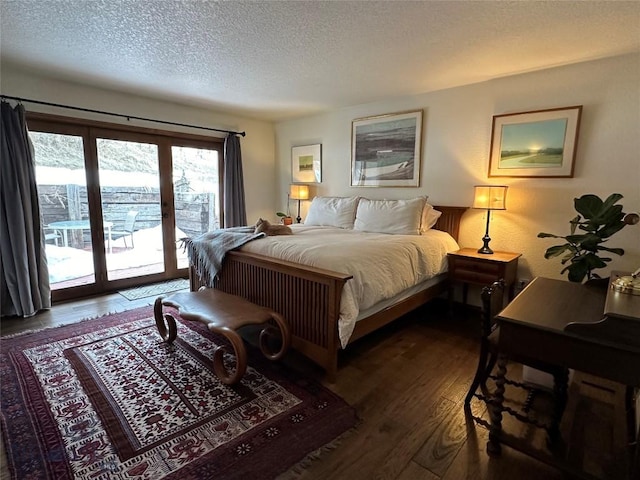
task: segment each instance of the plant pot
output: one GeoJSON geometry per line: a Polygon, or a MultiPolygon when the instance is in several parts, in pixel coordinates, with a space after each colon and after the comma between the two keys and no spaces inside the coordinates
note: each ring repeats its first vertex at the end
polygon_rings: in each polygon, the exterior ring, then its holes
{"type": "Polygon", "coordinates": [[[281,220],[284,225],[291,225],[293,222],[293,218],[289,216],[290,217],[283,217],[282,220],[281,220]]]}

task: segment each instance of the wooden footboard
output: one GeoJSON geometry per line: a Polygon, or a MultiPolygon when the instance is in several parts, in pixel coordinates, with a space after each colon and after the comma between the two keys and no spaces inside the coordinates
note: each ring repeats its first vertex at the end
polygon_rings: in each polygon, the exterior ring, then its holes
{"type": "MultiPolygon", "coordinates": [[[[281,314],[289,323],[291,334],[291,346],[325,369],[329,381],[333,381],[336,374],[340,344],[338,336],[338,322],[342,289],[351,276],[336,272],[239,251],[228,252],[214,287],[231,294],[237,295],[252,302],[272,309],[281,314]]],[[[425,303],[446,290],[446,280],[397,304],[358,322],[350,342],[386,324],[425,303]]],[[[457,240],[461,217],[466,207],[434,207],[443,213],[434,228],[448,232],[457,240]]],[[[195,291],[203,284],[194,269],[190,268],[191,291],[195,291]]]]}
{"type": "MultiPolygon", "coordinates": [[[[341,295],[344,284],[351,276],[331,271],[238,251],[233,251],[226,254],[221,272],[214,283],[214,287],[222,291],[242,297],[256,304],[270,308],[279,313],[288,321],[291,333],[291,346],[325,369],[330,380],[334,380],[337,369],[338,350],[340,346],[338,336],[338,322],[341,295]]],[[[203,284],[192,267],[190,271],[191,291],[196,290],[203,284]]]]}

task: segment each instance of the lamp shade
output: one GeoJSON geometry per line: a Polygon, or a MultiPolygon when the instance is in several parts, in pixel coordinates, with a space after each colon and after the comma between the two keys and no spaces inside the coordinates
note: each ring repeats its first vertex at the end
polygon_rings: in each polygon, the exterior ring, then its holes
{"type": "Polygon", "coordinates": [[[486,185],[474,186],[474,200],[472,208],[492,210],[506,210],[506,200],[507,186],[486,185]]]}
{"type": "Polygon", "coordinates": [[[290,198],[294,200],[307,200],[309,197],[309,189],[308,185],[290,184],[290,198]]]}

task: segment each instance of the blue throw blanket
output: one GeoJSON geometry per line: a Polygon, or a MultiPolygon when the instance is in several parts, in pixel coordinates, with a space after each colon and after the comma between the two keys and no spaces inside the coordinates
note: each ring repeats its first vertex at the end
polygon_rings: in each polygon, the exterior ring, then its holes
{"type": "Polygon", "coordinates": [[[190,262],[194,267],[196,271],[206,285],[211,287],[215,278],[222,267],[222,263],[227,252],[241,246],[250,241],[266,236],[265,233],[254,233],[255,227],[251,226],[244,227],[235,227],[211,231],[194,238],[186,238],[182,239],[183,245],[187,251],[190,262]]]}

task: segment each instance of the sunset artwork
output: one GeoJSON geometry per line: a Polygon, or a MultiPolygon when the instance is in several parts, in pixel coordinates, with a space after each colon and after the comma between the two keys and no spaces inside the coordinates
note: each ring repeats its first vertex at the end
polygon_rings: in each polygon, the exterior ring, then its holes
{"type": "Polygon", "coordinates": [[[558,168],[562,166],[564,145],[567,127],[567,118],[518,124],[502,125],[502,144],[500,153],[499,168],[524,168],[539,167],[558,168]]]}
{"type": "Polygon", "coordinates": [[[493,123],[488,177],[527,177],[552,178],[573,177],[582,106],[568,107],[498,115],[494,115],[493,123]]]}

